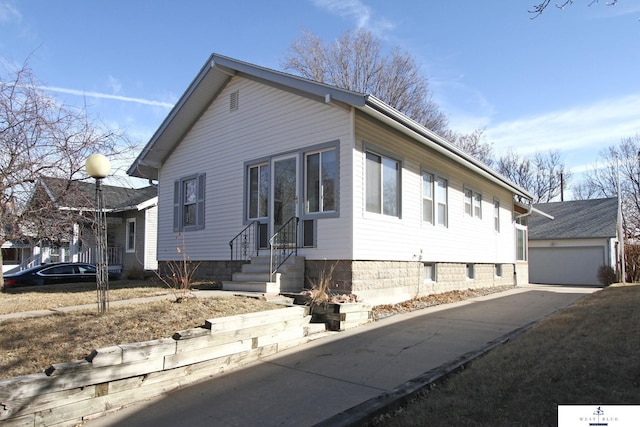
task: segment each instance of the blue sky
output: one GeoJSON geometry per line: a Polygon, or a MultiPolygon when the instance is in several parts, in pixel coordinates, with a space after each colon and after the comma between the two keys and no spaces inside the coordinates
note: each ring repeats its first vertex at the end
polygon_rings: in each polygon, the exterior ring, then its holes
{"type": "Polygon", "coordinates": [[[397,0],[313,0],[263,1],[176,0],[100,1],[0,0],[0,62],[28,65],[54,96],[70,105],[85,105],[107,123],[124,129],[132,140],[144,145],[212,52],[279,70],[288,46],[299,37],[303,28],[329,41],[346,30],[364,27],[382,38],[384,47],[400,46],[412,55],[429,81],[433,98],[448,116],[453,129],[464,133],[483,127],[497,154],[511,147],[521,154],[550,149],[560,149],[566,164],[576,175],[596,161],[600,150],[640,132],[640,1],[621,0],[613,7],[603,0],[588,7],[589,0],[575,0],[574,5],[561,10],[552,5],[535,20],[528,12],[536,0],[397,0]]]}

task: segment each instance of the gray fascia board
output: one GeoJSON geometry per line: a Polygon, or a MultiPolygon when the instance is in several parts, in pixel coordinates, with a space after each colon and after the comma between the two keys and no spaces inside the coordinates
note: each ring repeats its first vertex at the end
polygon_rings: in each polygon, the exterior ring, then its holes
{"type": "Polygon", "coordinates": [[[365,107],[359,109],[372,117],[375,117],[397,129],[450,158],[465,165],[471,169],[495,183],[529,200],[533,200],[533,196],[528,191],[507,179],[483,163],[477,160],[432,131],[406,116],[373,96],[369,96],[365,107]]]}

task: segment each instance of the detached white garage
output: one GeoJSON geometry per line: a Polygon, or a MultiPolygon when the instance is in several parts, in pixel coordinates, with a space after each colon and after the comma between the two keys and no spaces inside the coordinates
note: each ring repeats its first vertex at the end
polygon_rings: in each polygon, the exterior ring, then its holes
{"type": "Polygon", "coordinates": [[[553,220],[539,216],[531,217],[529,223],[529,282],[534,283],[574,285],[601,285],[597,277],[598,268],[602,265],[608,265],[615,269],[617,244],[616,232],[617,210],[617,198],[598,199],[537,204],[533,207],[554,217],[553,220]]]}

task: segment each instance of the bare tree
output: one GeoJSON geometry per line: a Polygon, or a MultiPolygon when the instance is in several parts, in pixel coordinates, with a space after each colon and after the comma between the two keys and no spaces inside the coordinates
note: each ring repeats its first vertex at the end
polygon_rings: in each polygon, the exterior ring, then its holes
{"type": "Polygon", "coordinates": [[[473,157],[491,167],[495,162],[492,142],[484,141],[484,129],[479,129],[467,134],[457,134],[453,132],[446,136],[454,145],[473,157]]]}
{"type": "Polygon", "coordinates": [[[591,169],[586,172],[582,186],[591,198],[608,197],[618,197],[618,177],[620,181],[620,185],[624,231],[627,236],[637,238],[640,234],[640,133],[635,136],[623,139],[618,145],[611,146],[601,151],[599,155],[599,161],[591,169]]]}
{"type": "MultiPolygon", "coordinates": [[[[551,0],[544,0],[544,1],[537,3],[533,5],[531,10],[528,12],[535,15],[531,18],[535,18],[542,14],[545,9],[551,4],[551,0]]],[[[575,0],[564,0],[560,3],[555,4],[556,7],[560,9],[564,9],[565,7],[573,4],[575,0]]],[[[604,4],[609,6],[617,4],[617,0],[610,0],[604,4]]],[[[588,7],[595,3],[599,3],[599,0],[588,0],[588,7]]]]}
{"type": "MultiPolygon", "coordinates": [[[[59,201],[46,197],[33,198],[39,179],[43,177],[61,178],[64,183],[60,195],[72,197],[70,193],[76,186],[70,185],[74,181],[87,178],[84,168],[86,158],[95,151],[116,159],[129,148],[121,135],[99,124],[87,114],[86,110],[75,109],[64,105],[45,93],[26,64],[20,68],[8,70],[0,78],[0,243],[15,239],[63,239],[67,237],[74,222],[78,220],[75,213],[57,209],[59,201]]],[[[93,201],[87,201],[89,207],[93,201]]],[[[0,286],[3,281],[0,275],[0,286]]]]}
{"type": "Polygon", "coordinates": [[[503,155],[496,160],[496,167],[497,171],[514,183],[525,189],[529,189],[533,187],[533,167],[530,160],[525,157],[520,157],[516,152],[510,149],[503,155]]]}
{"type": "Polygon", "coordinates": [[[534,154],[532,162],[535,173],[534,181],[534,185],[531,191],[536,196],[537,202],[546,203],[551,201],[559,196],[561,196],[564,190],[564,183],[570,179],[570,173],[565,166],[561,158],[560,152],[556,150],[551,150],[545,153],[539,152],[534,154]]]}
{"type": "Polygon", "coordinates": [[[414,59],[406,52],[397,47],[392,48],[389,54],[385,55],[382,50],[380,40],[367,30],[361,29],[354,32],[347,31],[336,40],[326,44],[318,37],[307,31],[303,31],[302,36],[292,43],[281,64],[282,68],[313,80],[361,93],[372,94],[399,111],[410,117],[438,134],[445,134],[448,130],[448,119],[431,98],[427,79],[422,74],[414,59]]]}
{"type": "Polygon", "coordinates": [[[497,160],[496,165],[496,169],[507,178],[530,192],[534,195],[534,203],[544,203],[552,201],[562,194],[564,188],[571,177],[570,171],[565,166],[558,151],[551,150],[547,152],[537,152],[531,157],[521,157],[511,149],[497,160]]]}

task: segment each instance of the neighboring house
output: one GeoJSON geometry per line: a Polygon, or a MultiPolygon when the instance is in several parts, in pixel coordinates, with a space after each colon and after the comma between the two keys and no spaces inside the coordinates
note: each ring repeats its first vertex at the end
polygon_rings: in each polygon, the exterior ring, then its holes
{"type": "Polygon", "coordinates": [[[538,209],[553,216],[553,220],[539,216],[532,217],[529,223],[529,265],[530,283],[584,285],[601,285],[597,277],[598,268],[603,264],[616,269],[617,251],[617,238],[616,230],[618,210],[617,198],[605,198],[603,199],[581,200],[540,204],[533,205],[538,209]]]}
{"type": "MultiPolygon", "coordinates": [[[[131,271],[152,270],[157,269],[156,250],[157,222],[157,188],[153,186],[135,189],[102,184],[105,201],[105,208],[107,220],[107,248],[110,270],[121,270],[125,276],[131,271]]],[[[80,262],[94,262],[95,244],[94,232],[89,221],[85,223],[81,221],[73,226],[68,239],[48,239],[30,243],[28,238],[3,244],[3,272],[12,272],[37,264],[63,261],[80,262]]],[[[55,203],[56,208],[62,211],[70,210],[92,219],[95,214],[95,183],[91,182],[75,181],[69,184],[67,180],[48,177],[43,177],[37,184],[30,203],[45,198],[55,203]],[[72,190],[62,191],[69,185],[74,186],[72,190]]]]}
{"type": "MultiPolygon", "coordinates": [[[[224,283],[224,289],[245,289],[272,292],[302,288],[305,276],[307,287],[318,281],[321,271],[335,264],[330,290],[352,293],[369,302],[397,301],[433,292],[528,282],[526,217],[531,213],[531,194],[373,96],[345,90],[214,54],[210,58],[127,172],[131,175],[158,181],[158,261],[179,261],[182,255],[176,251],[176,241],[179,237],[190,260],[201,262],[197,273],[234,281],[224,283]],[[296,274],[295,283],[278,286],[279,274],[270,275],[260,287],[257,283],[261,262],[270,263],[269,248],[276,249],[274,256],[290,249],[305,272],[296,274]],[[233,274],[246,254],[253,266],[242,266],[242,272],[233,274]]],[[[279,269],[283,276],[290,270],[279,269]]]]}

